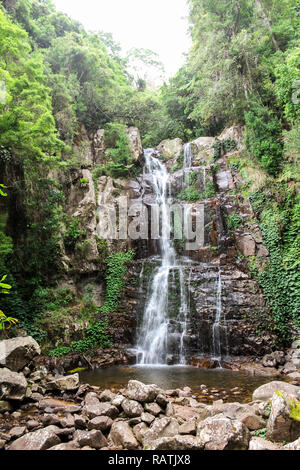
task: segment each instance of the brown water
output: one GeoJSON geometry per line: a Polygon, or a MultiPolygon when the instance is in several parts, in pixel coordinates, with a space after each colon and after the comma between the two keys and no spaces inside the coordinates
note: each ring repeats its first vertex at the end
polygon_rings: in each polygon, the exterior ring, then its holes
{"type": "Polygon", "coordinates": [[[146,384],[156,384],[163,389],[171,389],[182,388],[186,386],[190,387],[195,395],[202,401],[210,402],[218,398],[222,398],[228,401],[250,402],[253,391],[260,386],[275,379],[271,377],[263,377],[250,375],[223,369],[217,369],[209,370],[186,366],[160,366],[156,367],[130,366],[118,366],[105,369],[98,369],[94,371],[84,371],[80,373],[80,379],[81,383],[86,383],[104,388],[110,388],[119,389],[125,387],[129,380],[138,380],[146,384]],[[208,392],[204,394],[201,389],[201,385],[206,385],[208,392]]]}

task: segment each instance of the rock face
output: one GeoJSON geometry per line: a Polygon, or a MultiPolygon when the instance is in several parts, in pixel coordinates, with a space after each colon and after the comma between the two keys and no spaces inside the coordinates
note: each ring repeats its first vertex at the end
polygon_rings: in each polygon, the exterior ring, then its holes
{"type": "Polygon", "coordinates": [[[26,380],[23,374],[19,373],[13,372],[6,368],[2,368],[4,369],[0,369],[0,399],[13,400],[23,400],[26,394],[27,387],[28,385],[26,380]]]}
{"type": "Polygon", "coordinates": [[[41,353],[40,348],[37,342],[31,337],[19,337],[6,340],[2,340],[0,346],[0,365],[8,368],[12,371],[18,372],[22,370],[33,358],[41,353]]]}
{"type": "Polygon", "coordinates": [[[138,128],[134,127],[131,127],[127,129],[127,133],[132,153],[133,153],[134,159],[136,161],[140,159],[143,155],[143,151],[140,133],[138,128]]]}
{"type": "Polygon", "coordinates": [[[199,423],[197,429],[197,435],[201,440],[204,446],[205,450],[244,450],[248,449],[250,438],[250,434],[247,428],[241,422],[217,415],[217,416],[207,419],[199,423]]]}
{"type": "Polygon", "coordinates": [[[9,450],[46,450],[52,447],[57,445],[61,442],[57,434],[58,429],[54,426],[50,426],[33,432],[32,432],[25,435],[15,441],[10,445],[9,450]]]}

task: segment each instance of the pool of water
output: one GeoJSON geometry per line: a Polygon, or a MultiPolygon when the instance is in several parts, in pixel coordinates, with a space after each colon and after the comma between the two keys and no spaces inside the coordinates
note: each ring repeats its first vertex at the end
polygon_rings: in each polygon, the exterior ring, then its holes
{"type": "Polygon", "coordinates": [[[224,369],[215,369],[209,370],[186,366],[118,366],[105,369],[99,369],[92,371],[83,371],[79,374],[81,383],[86,383],[104,388],[109,388],[118,390],[126,386],[129,380],[138,380],[146,384],[156,384],[163,389],[171,389],[182,388],[186,386],[191,388],[195,396],[204,401],[210,402],[218,398],[222,398],[226,401],[237,401],[250,402],[253,391],[260,386],[275,379],[271,377],[262,377],[245,374],[224,369]],[[208,391],[204,394],[201,385],[206,385],[208,391]]]}

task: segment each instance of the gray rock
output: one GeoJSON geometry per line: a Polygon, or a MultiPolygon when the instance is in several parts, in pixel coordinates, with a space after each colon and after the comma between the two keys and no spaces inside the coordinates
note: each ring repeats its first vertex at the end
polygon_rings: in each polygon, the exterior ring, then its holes
{"type": "Polygon", "coordinates": [[[160,393],[160,389],[155,385],[146,385],[140,382],[135,380],[130,380],[128,384],[125,394],[129,399],[145,403],[153,402],[156,398],[159,393],[160,393]]]}
{"type": "Polygon", "coordinates": [[[141,443],[143,442],[144,435],[147,430],[148,430],[148,426],[145,423],[145,421],[134,426],[133,431],[134,434],[137,440],[141,443]]]}
{"type": "Polygon", "coordinates": [[[47,389],[51,390],[72,391],[77,390],[79,386],[79,375],[78,373],[67,376],[62,376],[55,378],[49,382],[47,384],[47,389]]]}
{"type": "Polygon", "coordinates": [[[156,402],[163,408],[167,408],[165,407],[167,406],[169,402],[166,396],[162,394],[158,394],[156,398],[156,402]]]}
{"type": "Polygon", "coordinates": [[[189,435],[190,434],[195,435],[196,433],[196,422],[195,420],[191,420],[187,422],[186,422],[179,426],[179,434],[185,435],[189,435]]]}
{"type": "Polygon", "coordinates": [[[71,428],[75,426],[75,420],[72,414],[68,413],[65,417],[60,420],[60,423],[63,428],[71,428]]]}
{"type": "Polygon", "coordinates": [[[26,431],[26,427],[24,426],[15,426],[17,427],[13,427],[9,432],[9,434],[13,440],[14,439],[21,437],[26,431]]]}
{"type": "Polygon", "coordinates": [[[152,424],[155,419],[155,418],[152,414],[148,413],[142,413],[141,418],[141,420],[145,423],[149,425],[152,424]]]}
{"type": "Polygon", "coordinates": [[[107,446],[107,444],[108,444],[106,439],[100,430],[90,430],[92,431],[77,430],[74,434],[74,440],[82,447],[88,446],[95,449],[100,449],[107,446]]]}
{"type": "Polygon", "coordinates": [[[101,402],[111,402],[115,399],[117,395],[109,390],[106,390],[101,393],[99,398],[101,402]]]}
{"type": "Polygon", "coordinates": [[[145,433],[143,439],[143,445],[148,446],[152,442],[162,437],[173,437],[179,434],[179,425],[177,420],[169,417],[164,417],[166,418],[156,419],[151,426],[145,433]]]}
{"type": "Polygon", "coordinates": [[[198,424],[197,431],[197,435],[203,443],[205,450],[244,450],[248,449],[250,438],[250,433],[244,424],[239,421],[230,419],[222,415],[216,415],[216,416],[208,418],[198,424]]]}
{"type": "Polygon", "coordinates": [[[6,368],[2,368],[0,371],[0,399],[17,400],[23,400],[26,395],[27,385],[28,387],[27,381],[22,373],[14,372],[6,368]]]}
{"type": "Polygon", "coordinates": [[[98,416],[94,418],[88,423],[88,429],[90,430],[94,430],[92,429],[103,431],[101,432],[107,431],[110,429],[113,423],[113,420],[107,416],[98,416]]]}
{"type": "Polygon", "coordinates": [[[116,407],[109,403],[100,402],[95,393],[91,392],[86,395],[85,399],[85,403],[84,410],[88,417],[92,419],[98,416],[107,416],[114,419],[119,415],[119,411],[116,407]]]}
{"type": "Polygon", "coordinates": [[[118,396],[117,394],[113,400],[112,400],[111,404],[116,407],[118,408],[121,407],[122,403],[125,399],[126,398],[122,395],[118,394],[118,396]]]}
{"type": "Polygon", "coordinates": [[[86,428],[86,420],[83,416],[75,414],[74,417],[74,424],[76,429],[81,429],[81,430],[86,428]]]}
{"type": "Polygon", "coordinates": [[[190,451],[203,450],[203,443],[199,437],[178,435],[173,437],[165,437],[158,439],[150,444],[150,445],[146,447],[146,450],[159,450],[182,451],[190,451]]]}
{"type": "Polygon", "coordinates": [[[281,450],[281,447],[267,440],[263,439],[259,437],[252,437],[249,444],[249,450],[253,451],[264,450],[281,450]]]}
{"type": "Polygon", "coordinates": [[[4,366],[11,370],[11,371],[18,372],[21,370],[32,361],[32,359],[41,353],[40,348],[38,344],[32,337],[28,336],[29,337],[19,337],[1,341],[0,356],[0,365],[4,366]]]}
{"type": "Polygon", "coordinates": [[[52,447],[49,449],[46,450],[53,451],[70,451],[79,450],[80,448],[80,446],[78,442],[76,441],[71,441],[67,443],[62,443],[52,447]]]}
{"type": "Polygon", "coordinates": [[[56,445],[60,444],[60,440],[56,433],[58,429],[54,426],[48,426],[48,427],[26,434],[13,442],[9,447],[8,450],[46,450],[56,445]]]}
{"type": "Polygon", "coordinates": [[[272,396],[273,396],[274,392],[279,391],[287,393],[291,397],[300,399],[300,387],[280,381],[274,381],[269,383],[268,383],[261,386],[255,390],[252,397],[253,401],[258,400],[263,401],[267,401],[271,400],[272,396]]]}
{"type": "Polygon", "coordinates": [[[124,400],[121,405],[123,410],[128,417],[132,418],[141,416],[144,410],[142,406],[139,402],[132,400],[124,400]]]}
{"type": "Polygon", "coordinates": [[[300,450],[300,438],[295,441],[284,446],[283,449],[286,450],[300,450]]]}
{"type": "Polygon", "coordinates": [[[161,412],[162,414],[162,408],[156,403],[148,403],[150,404],[145,404],[145,410],[149,413],[155,416],[158,416],[161,412]]]}
{"type": "Polygon", "coordinates": [[[57,415],[53,414],[46,414],[42,416],[41,421],[42,422],[44,426],[59,425],[60,423],[60,419],[57,415]]]}
{"type": "Polygon", "coordinates": [[[138,442],[135,437],[132,430],[128,424],[124,420],[119,422],[114,422],[111,429],[109,436],[110,440],[117,446],[121,446],[126,449],[131,450],[137,449],[139,446],[138,442]]]}
{"type": "Polygon", "coordinates": [[[36,420],[29,420],[26,424],[28,430],[31,431],[39,427],[40,425],[40,423],[36,420]]]}

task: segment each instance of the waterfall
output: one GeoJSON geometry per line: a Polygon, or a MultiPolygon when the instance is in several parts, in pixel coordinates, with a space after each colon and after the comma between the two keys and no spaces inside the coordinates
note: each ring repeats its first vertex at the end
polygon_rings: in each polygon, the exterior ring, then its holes
{"type": "Polygon", "coordinates": [[[212,359],[219,361],[221,360],[221,341],[220,328],[220,324],[222,313],[222,282],[221,271],[219,270],[217,281],[217,285],[216,308],[216,314],[215,321],[212,327],[213,333],[212,337],[213,343],[213,355],[212,359]]]}
{"type": "Polygon", "coordinates": [[[192,165],[193,155],[193,147],[192,143],[188,143],[184,145],[184,164],[183,162],[184,174],[183,179],[184,185],[189,185],[190,176],[190,170],[192,165]]]}
{"type": "Polygon", "coordinates": [[[175,320],[178,324],[176,336],[180,335],[179,354],[179,363],[185,364],[184,353],[184,338],[186,331],[188,312],[187,298],[185,288],[183,268],[177,258],[173,242],[170,238],[170,223],[168,211],[169,179],[169,175],[164,164],[153,156],[154,152],[152,148],[144,151],[145,163],[144,174],[150,174],[152,178],[151,182],[155,196],[156,202],[160,206],[161,224],[161,234],[159,241],[161,255],[160,262],[160,266],[156,268],[151,280],[150,294],[144,310],[142,322],[137,343],[137,362],[140,364],[167,364],[168,354],[168,345],[170,321],[168,309],[169,299],[169,286],[171,274],[175,270],[179,270],[180,296],[181,305],[175,320]]]}

